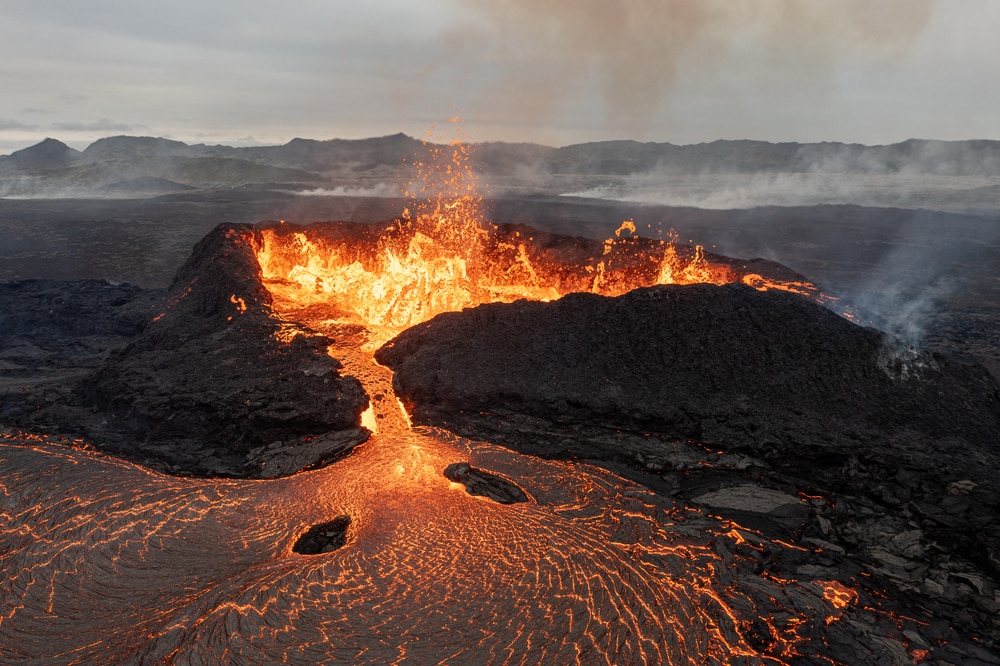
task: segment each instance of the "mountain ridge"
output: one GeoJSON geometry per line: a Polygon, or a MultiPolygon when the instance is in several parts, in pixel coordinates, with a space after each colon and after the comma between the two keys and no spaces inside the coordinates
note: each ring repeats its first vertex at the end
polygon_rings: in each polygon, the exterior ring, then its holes
{"type": "MultiPolygon", "coordinates": [[[[622,139],[572,144],[558,148],[537,143],[495,141],[472,143],[474,159],[480,152],[487,165],[505,155],[517,155],[545,165],[552,172],[585,173],[632,168],[644,171],[655,167],[681,169],[808,171],[812,170],[891,171],[907,167],[937,173],[944,171],[968,172],[977,167],[985,167],[991,172],[1000,172],[1000,140],[972,140],[950,141],[911,139],[896,143],[871,145],[831,141],[802,143],[722,139],[699,143],[643,142],[622,139]]],[[[401,133],[396,134],[358,139],[312,139],[297,137],[281,145],[243,147],[186,143],[161,137],[118,135],[98,139],[80,152],[53,138],[0,157],[0,164],[63,166],[79,160],[99,162],[162,156],[226,157],[319,171],[337,165],[334,160],[398,165],[400,159],[410,154],[423,152],[432,144],[401,133]]]]}
{"type": "MultiPolygon", "coordinates": [[[[574,178],[584,189],[609,182],[603,179],[648,175],[664,178],[679,176],[781,174],[919,175],[1000,178],[1000,140],[945,141],[912,139],[893,144],[871,146],[836,142],[803,143],[729,139],[693,144],[613,140],[554,147],[531,143],[484,142],[471,144],[469,163],[476,172],[495,181],[512,178],[518,191],[575,192],[565,184],[574,178]]],[[[43,194],[66,187],[104,187],[112,176],[117,181],[138,177],[162,178],[189,187],[278,186],[293,190],[351,188],[403,182],[405,166],[425,162],[437,145],[400,133],[361,139],[310,139],[297,137],[282,145],[241,147],[187,143],[162,137],[118,135],[99,139],[80,152],[53,138],[0,158],[0,196],[43,194]]]]}

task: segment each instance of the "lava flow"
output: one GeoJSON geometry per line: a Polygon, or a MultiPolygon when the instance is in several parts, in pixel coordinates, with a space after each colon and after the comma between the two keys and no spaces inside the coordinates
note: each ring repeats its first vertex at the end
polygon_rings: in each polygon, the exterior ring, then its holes
{"type": "Polygon", "coordinates": [[[799,653],[828,620],[858,611],[817,583],[765,580],[755,573],[753,534],[679,507],[597,468],[536,459],[425,428],[412,434],[381,436],[332,467],[268,482],[176,479],[91,452],[33,442],[0,446],[0,534],[6,581],[0,589],[0,655],[5,663],[320,663],[397,663],[727,663],[739,656],[781,664],[799,653]],[[448,464],[466,460],[517,482],[532,499],[507,506],[469,494],[441,474],[448,464]],[[345,545],[331,554],[297,555],[291,546],[310,526],[338,516],[351,517],[345,545]],[[783,609],[774,619],[756,617],[777,605],[783,609]]]}

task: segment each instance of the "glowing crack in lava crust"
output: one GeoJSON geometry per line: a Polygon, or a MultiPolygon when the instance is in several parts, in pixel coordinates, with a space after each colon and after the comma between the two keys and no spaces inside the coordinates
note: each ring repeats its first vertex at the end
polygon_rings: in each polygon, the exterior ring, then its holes
{"type": "MultiPolygon", "coordinates": [[[[96,453],[13,434],[0,441],[0,549],[6,583],[0,589],[0,655],[5,663],[438,663],[734,663],[789,663],[830,624],[863,612],[855,592],[839,584],[763,578],[755,570],[760,552],[789,544],[765,544],[752,531],[690,509],[598,468],[579,463],[547,461],[425,427],[411,429],[392,392],[390,371],[372,362],[370,351],[397,332],[446,311],[493,301],[556,299],[575,290],[617,295],[638,286],[674,282],[744,282],[760,289],[781,288],[821,299],[814,285],[795,278],[764,278],[745,263],[712,258],[701,249],[633,237],[628,224],[609,242],[553,245],[540,232],[480,224],[478,195],[460,182],[458,198],[437,197],[397,221],[376,225],[274,225],[261,231],[262,244],[255,249],[277,315],[334,338],[330,351],[374,398],[367,424],[378,433],[331,467],[268,481],[173,478],[96,453]],[[443,475],[444,468],[464,461],[519,486],[529,501],[507,505],[473,495],[443,475]],[[292,547],[311,526],[349,517],[344,545],[333,552],[303,556],[292,547]]],[[[445,172],[463,180],[465,152],[458,145],[445,172]]],[[[234,316],[247,307],[234,295],[234,316]]]]}

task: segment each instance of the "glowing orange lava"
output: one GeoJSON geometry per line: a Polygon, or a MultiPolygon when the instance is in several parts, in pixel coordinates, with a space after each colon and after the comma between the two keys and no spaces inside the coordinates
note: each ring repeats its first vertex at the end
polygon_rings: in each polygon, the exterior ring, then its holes
{"type": "Polygon", "coordinates": [[[469,163],[470,146],[458,139],[433,146],[426,161],[416,162],[417,178],[404,193],[414,201],[398,220],[378,225],[311,225],[305,228],[282,223],[262,230],[263,244],[256,254],[279,313],[319,305],[329,308],[326,321],[365,325],[374,344],[382,343],[406,328],[443,313],[490,302],[509,302],[519,299],[552,300],[573,292],[584,291],[612,296],[650,285],[741,282],[759,290],[780,289],[823,300],[815,285],[800,279],[781,280],[751,272],[745,264],[706,253],[703,247],[680,244],[673,233],[666,239],[654,240],[637,237],[635,222],[626,219],[613,236],[599,245],[576,238],[573,247],[556,247],[554,241],[542,242],[533,230],[486,223],[479,183],[469,163]]]}
{"type": "Polygon", "coordinates": [[[672,504],[605,471],[572,462],[545,461],[427,428],[401,435],[382,436],[331,467],[266,482],[169,477],[102,454],[51,444],[41,437],[0,436],[0,538],[6,582],[0,586],[0,662],[103,663],[633,663],[637,664],[746,663],[786,664],[813,650],[825,624],[820,608],[838,617],[845,612],[822,589],[851,590],[761,577],[758,558],[732,554],[751,533],[672,504]],[[507,506],[468,493],[441,473],[448,464],[465,460],[518,482],[532,500],[507,506]],[[298,555],[291,546],[311,525],[342,514],[351,518],[346,545],[330,554],[298,555]],[[770,638],[748,642],[755,618],[763,618],[770,638]]]}
{"type": "Polygon", "coordinates": [[[823,590],[825,600],[838,609],[844,609],[849,605],[857,602],[858,598],[857,592],[837,581],[816,581],[816,584],[820,586],[823,590]]]}

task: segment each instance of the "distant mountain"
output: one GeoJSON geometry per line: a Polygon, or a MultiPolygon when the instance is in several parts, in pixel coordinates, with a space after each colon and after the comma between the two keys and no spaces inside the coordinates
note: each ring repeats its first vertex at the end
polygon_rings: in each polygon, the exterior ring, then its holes
{"type": "MultiPolygon", "coordinates": [[[[557,194],[576,191],[567,183],[582,183],[584,187],[619,182],[632,175],[650,175],[660,180],[676,175],[737,174],[887,174],[1000,177],[1000,141],[940,141],[912,140],[882,146],[836,143],[776,143],[747,140],[726,140],[687,145],[619,140],[579,144],[557,148],[535,144],[492,142],[474,145],[470,162],[489,182],[518,191],[557,194]]],[[[53,138],[0,158],[0,196],[41,195],[63,188],[100,190],[131,179],[146,178],[160,179],[184,186],[203,188],[243,186],[295,189],[370,187],[374,184],[400,184],[403,164],[421,162],[433,146],[401,133],[358,140],[336,139],[322,141],[298,138],[277,146],[243,147],[190,145],[174,140],[152,137],[115,136],[100,139],[80,152],[53,138]]]]}
{"type": "Polygon", "coordinates": [[[29,171],[55,169],[65,167],[80,161],[82,157],[82,153],[55,139],[47,138],[40,143],[13,153],[0,162],[0,166],[29,171]]]}
{"type": "Polygon", "coordinates": [[[99,139],[84,150],[82,154],[88,161],[99,162],[155,157],[178,156],[191,156],[197,152],[185,143],[168,139],[149,137],[116,136],[99,139]]]}
{"type": "Polygon", "coordinates": [[[281,146],[237,148],[232,149],[231,157],[259,160],[273,165],[300,168],[317,171],[337,170],[347,164],[365,167],[384,165],[399,166],[404,158],[425,153],[427,149],[425,143],[400,133],[389,136],[356,140],[333,139],[324,141],[296,138],[281,146]]]}
{"type": "Polygon", "coordinates": [[[775,143],[745,140],[720,140],[709,143],[681,145],[627,141],[612,141],[581,144],[556,149],[543,161],[544,170],[554,173],[626,175],[654,171],[679,174],[779,172],[784,173],[893,173],[906,172],[945,175],[1000,175],[1000,141],[936,141],[914,140],[883,146],[835,143],[775,143]]]}
{"type": "Polygon", "coordinates": [[[98,140],[81,153],[54,139],[47,139],[41,143],[0,159],[0,196],[60,197],[125,196],[148,196],[195,188],[240,187],[266,183],[268,187],[315,188],[328,182],[321,174],[304,169],[280,166],[261,161],[237,158],[239,148],[190,146],[181,142],[161,138],[117,136],[98,140]]]}

